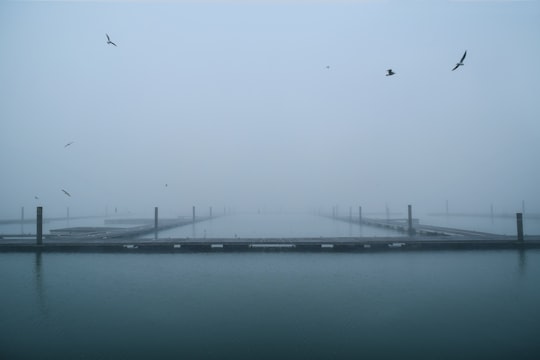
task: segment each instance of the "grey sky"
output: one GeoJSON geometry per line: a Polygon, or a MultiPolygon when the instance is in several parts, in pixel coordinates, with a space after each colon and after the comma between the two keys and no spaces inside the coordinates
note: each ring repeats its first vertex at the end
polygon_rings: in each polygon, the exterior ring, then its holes
{"type": "Polygon", "coordinates": [[[43,205],[52,213],[63,214],[67,205],[76,213],[96,213],[105,207],[144,212],[157,205],[170,213],[187,213],[192,205],[243,208],[270,207],[301,208],[360,205],[378,212],[387,204],[400,209],[411,203],[424,211],[442,211],[447,198],[455,211],[483,211],[493,204],[499,211],[519,211],[523,199],[530,211],[540,212],[540,167],[540,101],[540,4],[536,1],[343,1],[338,3],[321,1],[237,2],[223,0],[200,3],[183,1],[160,2],[0,1],[0,157],[2,173],[0,217],[16,217],[21,206],[43,205]],[[468,53],[464,67],[451,71],[466,49],[468,53]],[[106,32],[118,46],[106,45],[106,32]],[[388,67],[397,75],[385,77],[388,67]],[[60,189],[67,189],[73,197],[66,197],[60,189]]]}

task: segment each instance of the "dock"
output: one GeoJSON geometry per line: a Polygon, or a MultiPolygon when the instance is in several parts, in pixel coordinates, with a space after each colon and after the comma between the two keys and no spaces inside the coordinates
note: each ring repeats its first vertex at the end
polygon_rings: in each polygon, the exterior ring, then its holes
{"type": "Polygon", "coordinates": [[[413,219],[410,205],[407,219],[386,219],[366,218],[361,216],[361,209],[358,217],[323,216],[334,220],[388,229],[397,232],[396,236],[326,237],[294,238],[158,238],[159,231],[209,220],[214,217],[196,217],[193,208],[193,216],[170,219],[158,219],[158,209],[155,208],[155,219],[107,219],[103,227],[74,227],[50,230],[50,234],[44,235],[39,232],[35,235],[0,235],[0,252],[108,252],[153,253],[213,252],[290,251],[341,252],[405,251],[434,250],[461,250],[540,249],[540,235],[523,235],[521,214],[517,214],[517,236],[501,235],[461,229],[422,225],[418,219],[413,219]],[[150,238],[143,236],[153,234],[150,238]]]}
{"type": "Polygon", "coordinates": [[[495,238],[484,238],[452,236],[441,238],[416,236],[414,237],[351,237],[329,238],[239,238],[188,239],[190,238],[150,239],[118,238],[109,240],[87,239],[58,239],[45,241],[40,245],[28,239],[8,240],[0,240],[0,252],[115,252],[138,253],[174,253],[197,252],[278,252],[291,251],[327,252],[366,252],[399,251],[446,250],[465,250],[540,249],[540,236],[528,236],[525,241],[518,241],[515,237],[507,236],[499,236],[495,238]]]}

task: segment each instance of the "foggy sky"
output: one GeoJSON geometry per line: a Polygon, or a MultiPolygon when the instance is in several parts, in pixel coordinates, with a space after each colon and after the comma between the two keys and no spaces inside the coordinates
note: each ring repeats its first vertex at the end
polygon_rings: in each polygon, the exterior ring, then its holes
{"type": "Polygon", "coordinates": [[[411,204],[421,211],[444,211],[446,199],[453,211],[487,211],[492,203],[497,211],[516,212],[525,200],[527,211],[540,212],[540,101],[540,5],[538,1],[345,1],[341,2],[309,1],[252,2],[208,1],[201,3],[184,1],[154,2],[0,1],[0,218],[17,218],[21,207],[44,206],[50,215],[63,214],[69,205],[72,215],[101,213],[105,208],[151,214],[154,205],[171,214],[189,213],[191,206],[240,209],[269,208],[309,209],[356,206],[382,212],[386,205],[398,211],[411,204]],[[451,71],[466,49],[468,53],[464,67],[451,71]],[[106,32],[118,46],[106,45],[106,32]],[[386,78],[389,67],[397,74],[386,78]]]}

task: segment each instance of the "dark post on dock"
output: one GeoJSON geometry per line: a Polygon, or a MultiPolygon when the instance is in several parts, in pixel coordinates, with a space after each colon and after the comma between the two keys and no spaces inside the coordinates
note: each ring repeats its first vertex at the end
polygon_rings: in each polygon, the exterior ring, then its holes
{"type": "Polygon", "coordinates": [[[43,215],[43,211],[42,207],[37,207],[36,222],[36,227],[37,225],[36,232],[36,244],[38,245],[42,245],[42,235],[43,215]]]}
{"type": "Polygon", "coordinates": [[[412,223],[412,206],[410,205],[408,205],[408,234],[410,235],[414,235],[414,229],[412,223]]]}
{"type": "Polygon", "coordinates": [[[360,205],[358,209],[359,218],[359,222],[362,223],[362,208],[360,205]]]}
{"type": "Polygon", "coordinates": [[[158,228],[158,207],[155,207],[154,210],[154,225],[155,237],[157,240],[158,228]]]}
{"type": "Polygon", "coordinates": [[[518,241],[522,242],[524,241],[523,228],[523,217],[522,213],[516,213],[517,227],[517,235],[518,241]]]}
{"type": "Polygon", "coordinates": [[[192,206],[192,222],[195,223],[196,214],[195,211],[195,206],[192,206]]]}

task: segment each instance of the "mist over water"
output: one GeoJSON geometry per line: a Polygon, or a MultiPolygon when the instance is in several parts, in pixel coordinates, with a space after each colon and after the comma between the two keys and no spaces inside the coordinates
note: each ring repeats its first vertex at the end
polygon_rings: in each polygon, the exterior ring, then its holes
{"type": "Polygon", "coordinates": [[[393,231],[360,225],[356,223],[349,223],[311,214],[291,213],[255,213],[253,214],[237,214],[220,217],[190,225],[159,232],[159,237],[164,238],[170,237],[217,238],[223,237],[230,238],[290,238],[313,237],[347,237],[370,236],[402,236],[402,234],[393,231]]]}
{"type": "Polygon", "coordinates": [[[181,254],[167,255],[129,254],[0,254],[0,282],[3,286],[0,301],[0,352],[6,359],[110,359],[185,358],[196,359],[357,358],[361,356],[383,359],[408,358],[431,359],[473,358],[478,359],[535,359],[540,355],[538,345],[540,288],[536,285],[540,274],[540,251],[478,251],[354,254],[273,253],[239,254],[181,254]]]}

